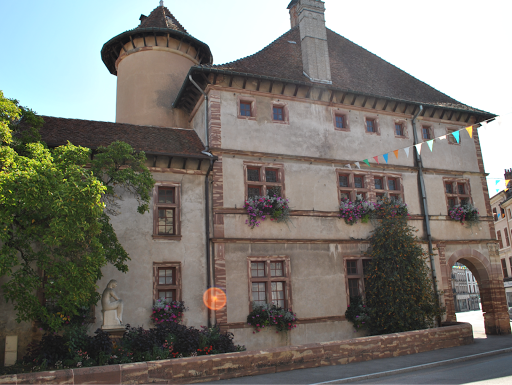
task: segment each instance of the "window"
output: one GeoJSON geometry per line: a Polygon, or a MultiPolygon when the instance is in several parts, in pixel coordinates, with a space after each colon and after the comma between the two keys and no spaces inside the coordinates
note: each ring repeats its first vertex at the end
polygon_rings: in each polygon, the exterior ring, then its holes
{"type": "Polygon", "coordinates": [[[241,119],[252,120],[256,120],[256,103],[254,97],[244,96],[239,95],[237,100],[238,106],[238,118],[241,119]]]}
{"type": "Polygon", "coordinates": [[[495,223],[497,220],[498,222],[497,210],[496,208],[493,208],[493,215],[495,223]]]}
{"type": "Polygon", "coordinates": [[[249,117],[252,116],[251,111],[251,103],[245,102],[240,102],[240,115],[249,117]]]}
{"type": "Polygon", "coordinates": [[[471,202],[470,188],[469,181],[464,179],[447,179],[443,179],[446,198],[448,209],[449,209],[457,205],[463,205],[471,202]]]}
{"type": "Polygon", "coordinates": [[[453,133],[458,131],[458,129],[447,129],[447,139],[449,144],[453,144],[456,145],[460,144],[461,138],[460,134],[459,136],[459,143],[452,134],[453,133]]]}
{"type": "Polygon", "coordinates": [[[371,259],[353,258],[349,257],[345,262],[346,272],[345,276],[346,278],[346,288],[348,296],[348,301],[350,301],[350,297],[360,296],[364,297],[365,293],[365,287],[366,281],[365,276],[367,275],[369,266],[371,262],[371,259]]]}
{"type": "Polygon", "coordinates": [[[375,133],[376,131],[376,123],[375,119],[366,119],[366,131],[370,133],[375,133]]]}
{"type": "Polygon", "coordinates": [[[272,106],[272,119],[274,123],[288,123],[288,108],[286,104],[280,103],[273,103],[272,106]]]}
{"type": "Polygon", "coordinates": [[[348,125],[348,120],[347,115],[338,112],[334,112],[333,114],[334,118],[334,122],[335,130],[342,131],[350,131],[348,125]]]}
{"type": "Polygon", "coordinates": [[[402,137],[406,136],[405,135],[404,128],[404,123],[400,122],[395,122],[395,136],[402,137]]]}
{"type": "Polygon", "coordinates": [[[433,137],[432,128],[428,126],[422,126],[422,136],[423,140],[428,140],[433,139],[433,137]]]}
{"type": "Polygon", "coordinates": [[[278,121],[283,121],[284,119],[284,115],[283,108],[281,107],[273,107],[273,120],[278,121]]]}
{"type": "Polygon", "coordinates": [[[173,301],[181,301],[181,263],[177,262],[153,262],[153,300],[161,299],[165,299],[173,301]]]}
{"type": "Polygon", "coordinates": [[[248,163],[244,165],[246,177],[245,186],[246,184],[246,197],[251,198],[268,195],[271,196],[275,195],[284,197],[284,172],[282,164],[277,165],[275,164],[267,165],[248,163]]]}
{"type": "Polygon", "coordinates": [[[180,183],[164,182],[158,182],[155,186],[153,196],[153,204],[154,208],[153,213],[153,239],[177,238],[181,238],[180,227],[180,183]]]}
{"type": "Polygon", "coordinates": [[[387,195],[398,200],[403,200],[403,191],[401,185],[401,177],[393,175],[368,173],[362,174],[356,171],[338,170],[338,188],[340,200],[345,198],[355,202],[357,195],[361,195],[364,200],[374,200],[372,192],[375,192],[375,198],[381,198],[387,195]]]}
{"type": "Polygon", "coordinates": [[[254,303],[261,305],[268,303],[272,303],[285,309],[291,309],[290,276],[290,262],[289,257],[248,257],[249,281],[249,296],[251,304],[254,303]]]}
{"type": "Polygon", "coordinates": [[[506,227],[504,230],[506,245],[508,247],[510,247],[510,241],[509,237],[508,230],[506,227]]]}
{"type": "Polygon", "coordinates": [[[501,263],[502,267],[503,275],[504,278],[508,278],[508,272],[506,266],[506,261],[505,259],[501,259],[501,263]]]}
{"type": "Polygon", "coordinates": [[[501,232],[499,229],[497,232],[497,239],[499,242],[499,248],[502,249],[503,247],[502,237],[501,232]]]}

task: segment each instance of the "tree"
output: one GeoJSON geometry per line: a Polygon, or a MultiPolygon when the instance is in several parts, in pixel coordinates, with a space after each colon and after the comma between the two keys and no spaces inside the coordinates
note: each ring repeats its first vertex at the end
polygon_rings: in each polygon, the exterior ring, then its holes
{"type": "Polygon", "coordinates": [[[7,281],[2,287],[6,301],[13,302],[18,322],[39,320],[53,330],[58,330],[62,325],[64,319],[42,303],[35,294],[43,291],[45,298],[64,314],[71,316],[79,314],[81,309],[87,308],[99,300],[96,283],[102,276],[101,269],[109,263],[126,273],[129,256],[119,242],[106,212],[112,213],[120,191],[126,191],[138,198],[140,214],[148,211],[149,192],[154,183],[149,171],[144,165],[145,153],[135,153],[127,143],[115,142],[108,147],[99,149],[98,154],[92,162],[90,149],[67,144],[51,150],[40,141],[39,130],[45,122],[29,109],[19,107],[18,102],[6,99],[0,91],[0,230],[0,276],[7,276],[7,281]]]}
{"type": "Polygon", "coordinates": [[[427,265],[428,254],[424,251],[415,235],[416,230],[407,224],[407,216],[399,216],[385,215],[380,224],[374,231],[370,239],[371,247],[369,254],[372,258],[366,277],[366,304],[370,321],[368,327],[370,333],[375,335],[423,329],[434,326],[434,320],[441,315],[443,311],[440,307],[437,296],[434,291],[429,269],[427,265]]]}

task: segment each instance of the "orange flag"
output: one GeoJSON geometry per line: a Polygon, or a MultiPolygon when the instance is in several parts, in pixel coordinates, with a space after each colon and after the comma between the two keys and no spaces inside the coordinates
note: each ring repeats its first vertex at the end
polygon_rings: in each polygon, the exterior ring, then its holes
{"type": "Polygon", "coordinates": [[[394,153],[395,156],[398,160],[398,154],[399,150],[395,150],[394,153]]]}
{"type": "Polygon", "coordinates": [[[467,128],[466,126],[466,129],[472,139],[473,128],[472,126],[468,126],[467,128]]]}

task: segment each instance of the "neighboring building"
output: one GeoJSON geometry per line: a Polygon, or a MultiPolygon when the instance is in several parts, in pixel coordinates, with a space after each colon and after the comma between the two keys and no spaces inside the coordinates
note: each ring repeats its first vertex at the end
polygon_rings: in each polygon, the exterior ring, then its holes
{"type": "Polygon", "coordinates": [[[452,285],[454,297],[455,312],[461,312],[475,310],[479,310],[480,308],[479,302],[480,300],[478,284],[475,278],[469,269],[461,263],[456,263],[456,265],[452,267],[452,285]]]}
{"type": "MultiPolygon", "coordinates": [[[[215,323],[234,333],[236,342],[253,349],[354,338],[353,326],[344,318],[350,294],[364,294],[364,269],[372,224],[347,225],[339,216],[340,198],[362,194],[372,202],[384,194],[402,199],[409,205],[410,222],[427,248],[429,239],[436,250],[434,265],[442,304],[447,307],[446,322],[456,321],[451,279],[452,267],[459,261],[469,268],[479,283],[487,334],[509,334],[510,330],[491,209],[477,129],[472,138],[464,131],[459,142],[436,141],[433,155],[427,150],[389,159],[389,163],[361,165],[361,169],[348,169],[345,165],[447,134],[496,116],[463,104],[420,81],[325,27],[323,1],[293,0],[289,5],[292,28],[257,54],[223,65],[213,66],[210,48],[187,33],[165,6],[158,7],[136,28],[114,37],[102,48],[102,58],[109,71],[118,77],[116,123],[46,117],[42,136],[51,147],[70,142],[93,148],[121,139],[148,154],[148,164],[156,181],[152,214],[137,215],[129,198],[122,202],[121,215],[111,219],[121,242],[130,255],[129,272],[124,275],[111,266],[104,269],[104,277],[98,284],[101,291],[112,277],[118,281],[117,294],[126,300],[124,322],[149,327],[149,313],[154,300],[162,296],[184,300],[188,308],[184,322],[191,327],[215,323]],[[298,313],[298,329],[279,335],[269,330],[254,334],[245,321],[253,300],[273,301],[298,313]],[[269,190],[278,191],[290,201],[292,225],[267,221],[252,230],[245,224],[247,215],[242,206],[249,196],[266,194],[269,190]],[[471,230],[448,218],[448,206],[470,200],[480,211],[482,222],[471,230]],[[227,292],[227,306],[211,314],[202,303],[202,296],[207,287],[215,285],[227,292]],[[428,206],[419,187],[421,166],[428,206]],[[413,132],[413,116],[417,115],[416,132],[413,132]]],[[[26,346],[32,325],[12,323],[12,307],[2,304],[0,335],[18,334],[26,346]]],[[[95,330],[101,323],[101,309],[97,306],[95,330]]],[[[420,55],[435,59],[435,50],[426,50],[420,55]]]]}
{"type": "MultiPolygon", "coordinates": [[[[512,308],[512,221],[512,189],[512,182],[506,186],[509,190],[503,190],[491,198],[491,206],[495,223],[496,235],[499,245],[499,254],[501,262],[501,270],[503,274],[504,284],[508,306],[512,308]]],[[[512,180],[512,169],[505,169],[505,180],[512,180]]]]}

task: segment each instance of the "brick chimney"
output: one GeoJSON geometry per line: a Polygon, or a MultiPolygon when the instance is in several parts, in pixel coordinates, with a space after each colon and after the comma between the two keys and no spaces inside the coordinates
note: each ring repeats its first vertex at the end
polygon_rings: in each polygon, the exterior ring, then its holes
{"type": "Polygon", "coordinates": [[[290,12],[291,26],[292,28],[299,25],[301,42],[304,75],[308,77],[311,81],[326,84],[332,84],[325,21],[325,9],[324,2],[320,0],[292,0],[288,6],[290,12]]]}

